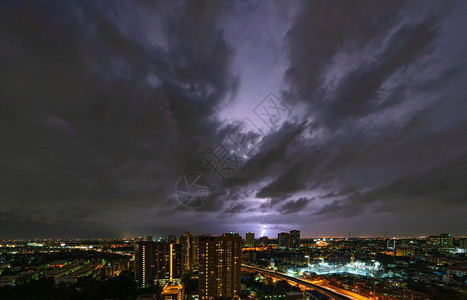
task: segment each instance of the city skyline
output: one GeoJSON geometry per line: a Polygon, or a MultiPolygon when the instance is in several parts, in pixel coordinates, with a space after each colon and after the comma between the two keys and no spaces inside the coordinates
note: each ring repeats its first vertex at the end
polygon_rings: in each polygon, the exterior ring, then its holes
{"type": "Polygon", "coordinates": [[[238,233],[230,232],[218,236],[206,235],[195,236],[187,232],[180,236],[169,234],[163,239],[153,236],[123,239],[90,240],[86,239],[66,240],[0,241],[0,295],[7,299],[18,299],[17,295],[33,297],[61,299],[106,299],[117,296],[121,299],[179,299],[247,299],[292,298],[298,300],[323,299],[380,299],[384,300],[399,299],[465,299],[463,288],[467,274],[465,259],[467,251],[467,237],[455,237],[447,233],[421,238],[408,238],[392,239],[386,234],[381,238],[301,239],[299,230],[279,233],[279,239],[272,240],[261,238],[252,241],[253,233],[247,233],[244,240],[238,233]]]}
{"type": "Polygon", "coordinates": [[[414,236],[438,235],[447,232],[455,236],[467,236],[467,184],[467,100],[467,42],[465,38],[467,2],[457,1],[423,3],[414,1],[333,2],[315,1],[150,1],[146,2],[42,1],[1,1],[0,6],[0,234],[0,239],[29,238],[74,238],[181,235],[188,229],[193,235],[254,232],[256,239],[262,236],[277,238],[278,233],[299,230],[301,237],[414,236]]]}

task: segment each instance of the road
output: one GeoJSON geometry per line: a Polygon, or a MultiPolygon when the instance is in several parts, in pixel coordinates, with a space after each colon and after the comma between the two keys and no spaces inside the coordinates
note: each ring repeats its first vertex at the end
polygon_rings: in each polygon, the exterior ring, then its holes
{"type": "Polygon", "coordinates": [[[368,300],[369,298],[363,296],[347,290],[333,286],[327,284],[319,281],[311,281],[313,280],[298,277],[288,274],[271,270],[256,267],[242,264],[242,268],[252,271],[251,270],[260,272],[277,277],[296,282],[303,285],[308,286],[325,294],[336,299],[343,299],[364,300],[368,300]]]}

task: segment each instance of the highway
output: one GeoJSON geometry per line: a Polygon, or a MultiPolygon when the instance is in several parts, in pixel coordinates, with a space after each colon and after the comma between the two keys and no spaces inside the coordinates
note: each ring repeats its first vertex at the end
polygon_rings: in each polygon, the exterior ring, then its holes
{"type": "Polygon", "coordinates": [[[307,279],[303,278],[296,277],[285,273],[275,271],[242,264],[242,268],[249,271],[257,271],[261,273],[276,277],[282,278],[288,280],[307,286],[320,292],[334,299],[341,299],[364,300],[368,300],[369,298],[363,296],[352,292],[347,290],[332,286],[322,283],[317,283],[307,279]]]}

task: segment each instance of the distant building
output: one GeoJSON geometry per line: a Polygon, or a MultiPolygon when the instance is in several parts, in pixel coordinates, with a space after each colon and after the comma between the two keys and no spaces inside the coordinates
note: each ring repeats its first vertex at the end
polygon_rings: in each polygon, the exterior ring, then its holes
{"type": "Polygon", "coordinates": [[[167,242],[170,243],[178,243],[178,239],[177,236],[173,235],[168,235],[167,242]]]}
{"type": "Polygon", "coordinates": [[[259,241],[260,245],[265,246],[269,244],[269,241],[267,236],[263,236],[259,238],[259,241]]]}
{"type": "Polygon", "coordinates": [[[291,232],[290,230],[289,244],[289,248],[296,250],[300,248],[300,231],[298,230],[292,230],[291,232]]]}
{"type": "Polygon", "coordinates": [[[455,275],[459,277],[466,277],[467,275],[467,267],[461,266],[449,266],[447,269],[447,274],[450,275],[455,275]]]}
{"type": "Polygon", "coordinates": [[[245,262],[251,263],[255,263],[257,258],[257,252],[255,251],[246,251],[242,252],[242,260],[245,264],[245,262]]]}
{"type": "Polygon", "coordinates": [[[282,232],[278,234],[278,247],[283,249],[287,249],[289,248],[290,234],[286,232],[282,232]]]}
{"type": "Polygon", "coordinates": [[[396,240],[394,239],[388,239],[386,242],[386,250],[395,250],[396,248],[396,240]]]}
{"type": "Polygon", "coordinates": [[[465,238],[463,238],[459,240],[459,248],[466,249],[467,249],[467,239],[465,238]]]}
{"type": "Polygon", "coordinates": [[[245,246],[248,247],[254,247],[255,245],[255,233],[253,232],[249,232],[247,233],[246,234],[246,239],[245,246]]]}
{"type": "Polygon", "coordinates": [[[415,249],[411,249],[405,248],[407,249],[397,249],[395,253],[396,256],[415,256],[415,249]]]}
{"type": "Polygon", "coordinates": [[[453,240],[451,234],[445,233],[444,233],[437,236],[429,236],[428,239],[428,243],[433,246],[443,248],[449,248],[453,247],[453,240]]]}
{"type": "Polygon", "coordinates": [[[241,254],[242,238],[236,233],[226,233],[218,238],[207,235],[199,237],[199,300],[213,300],[217,298],[232,298],[240,293],[241,285],[241,254]]]}
{"type": "Polygon", "coordinates": [[[275,268],[275,263],[272,259],[269,263],[269,264],[268,268],[273,269],[275,268]]]}
{"type": "Polygon", "coordinates": [[[117,261],[113,261],[99,269],[100,274],[105,276],[112,277],[117,276],[123,271],[132,269],[131,268],[131,263],[132,263],[129,257],[125,258],[123,258],[117,261]]]}
{"type": "Polygon", "coordinates": [[[183,284],[173,285],[171,285],[167,284],[163,289],[163,290],[159,298],[161,300],[184,300],[184,288],[183,284]]]}

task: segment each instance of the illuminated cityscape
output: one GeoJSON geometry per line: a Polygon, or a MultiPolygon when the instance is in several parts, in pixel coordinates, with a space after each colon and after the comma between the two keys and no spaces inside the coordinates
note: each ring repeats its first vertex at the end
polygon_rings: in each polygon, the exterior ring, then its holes
{"type": "Polygon", "coordinates": [[[36,292],[42,284],[57,293],[65,293],[59,289],[66,287],[68,297],[82,297],[88,293],[94,297],[126,297],[142,299],[183,299],[284,298],[309,299],[436,299],[442,296],[451,299],[463,299],[459,288],[467,283],[467,238],[443,234],[420,237],[391,237],[386,233],[384,237],[322,237],[298,239],[298,247],[278,247],[282,237],[297,235],[280,233],[277,239],[256,239],[251,247],[251,232],[246,232],[244,239],[237,233],[231,232],[218,236],[205,234],[197,236],[186,232],[180,236],[168,235],[164,237],[147,236],[122,239],[68,240],[3,240],[0,244],[0,292],[7,298],[19,293],[36,292]],[[123,284],[122,289],[117,291],[112,290],[112,284],[123,284]],[[72,286],[81,291],[74,294],[72,286]]]}
{"type": "Polygon", "coordinates": [[[467,0],[0,0],[0,300],[467,300],[467,0]]]}

